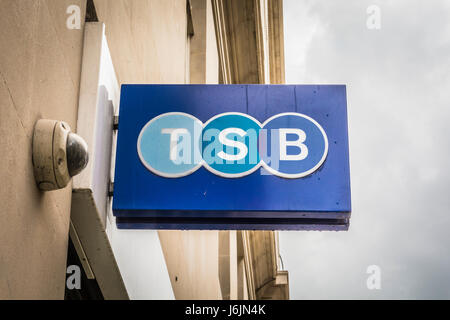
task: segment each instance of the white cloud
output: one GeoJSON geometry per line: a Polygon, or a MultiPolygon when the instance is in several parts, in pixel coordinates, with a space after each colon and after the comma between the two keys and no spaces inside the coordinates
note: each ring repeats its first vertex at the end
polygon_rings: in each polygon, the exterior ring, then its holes
{"type": "Polygon", "coordinates": [[[353,210],[350,229],[347,233],[281,232],[281,251],[286,267],[290,273],[291,298],[450,298],[450,260],[447,247],[450,237],[449,197],[450,179],[448,164],[450,160],[450,131],[447,123],[450,118],[450,1],[367,1],[285,0],[286,79],[288,83],[342,83],[347,85],[353,210]],[[382,290],[369,291],[365,284],[367,278],[366,267],[373,263],[382,268],[382,290]],[[376,3],[381,9],[381,30],[369,30],[366,26],[366,7],[376,3]]]}

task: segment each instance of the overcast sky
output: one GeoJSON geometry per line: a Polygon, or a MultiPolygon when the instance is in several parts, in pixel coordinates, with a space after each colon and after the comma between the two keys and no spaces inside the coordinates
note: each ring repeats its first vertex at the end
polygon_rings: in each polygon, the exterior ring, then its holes
{"type": "Polygon", "coordinates": [[[349,232],[280,232],[280,246],[285,268],[289,271],[291,299],[337,299],[364,298],[382,299],[450,298],[450,126],[450,0],[398,0],[386,1],[344,0],[284,0],[286,79],[288,84],[347,84],[352,195],[352,216],[349,232]],[[366,268],[371,265],[378,265],[381,270],[381,290],[368,290],[366,268]],[[370,15],[365,12],[370,5],[377,5],[381,13],[381,29],[368,29],[366,23],[370,15]]]}

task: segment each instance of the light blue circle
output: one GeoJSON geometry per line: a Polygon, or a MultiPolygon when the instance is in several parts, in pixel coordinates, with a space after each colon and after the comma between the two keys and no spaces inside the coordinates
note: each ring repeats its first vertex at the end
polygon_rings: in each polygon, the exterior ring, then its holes
{"type": "Polygon", "coordinates": [[[161,176],[168,177],[181,177],[190,174],[199,168],[202,164],[201,145],[202,122],[191,115],[178,112],[173,112],[162,114],[148,122],[141,131],[138,140],[138,153],[142,163],[151,171],[161,176]]]}

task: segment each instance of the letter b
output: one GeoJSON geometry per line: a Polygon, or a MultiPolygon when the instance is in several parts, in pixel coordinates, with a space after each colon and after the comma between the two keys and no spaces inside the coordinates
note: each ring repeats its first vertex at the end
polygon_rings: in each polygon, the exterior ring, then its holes
{"type": "Polygon", "coordinates": [[[306,135],[304,131],[300,129],[290,128],[279,128],[280,154],[280,160],[295,161],[301,160],[305,159],[308,155],[308,150],[307,146],[303,143],[306,139],[306,135]],[[299,148],[300,152],[294,155],[287,155],[287,146],[294,146],[299,148]],[[297,140],[287,140],[287,134],[294,134],[298,136],[297,140]]]}

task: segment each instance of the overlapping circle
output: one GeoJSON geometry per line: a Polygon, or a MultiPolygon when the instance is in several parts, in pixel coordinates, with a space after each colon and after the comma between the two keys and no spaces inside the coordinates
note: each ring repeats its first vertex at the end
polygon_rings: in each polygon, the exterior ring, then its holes
{"type": "Polygon", "coordinates": [[[281,113],[271,117],[261,124],[258,120],[246,114],[235,112],[222,113],[213,117],[203,124],[200,120],[189,114],[180,112],[168,112],[151,119],[142,129],[137,140],[137,149],[140,160],[146,168],[157,175],[169,178],[177,178],[191,174],[203,165],[209,171],[219,176],[229,178],[237,178],[249,175],[262,166],[267,174],[271,174],[285,178],[299,178],[309,175],[322,166],[328,154],[328,139],[326,133],[319,123],[310,117],[299,113],[281,113]]]}

